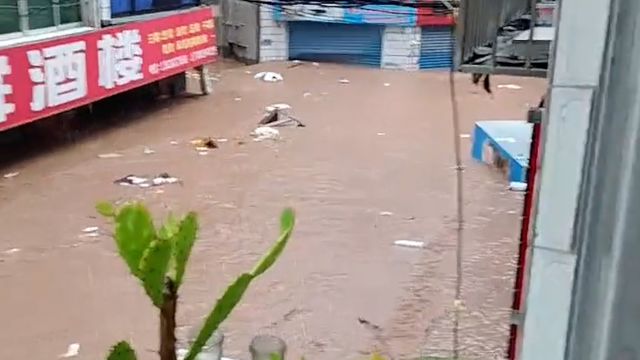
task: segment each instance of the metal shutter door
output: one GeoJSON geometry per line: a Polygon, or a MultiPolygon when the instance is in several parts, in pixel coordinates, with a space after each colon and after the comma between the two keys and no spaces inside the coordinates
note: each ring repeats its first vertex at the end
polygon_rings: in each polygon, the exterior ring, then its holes
{"type": "Polygon", "coordinates": [[[381,63],[382,35],[383,26],[371,25],[358,25],[303,21],[289,22],[289,59],[356,64],[380,67],[381,63]]]}
{"type": "Polygon", "coordinates": [[[451,27],[423,27],[421,37],[420,69],[449,69],[452,65],[452,47],[454,40],[454,38],[451,27]]]}

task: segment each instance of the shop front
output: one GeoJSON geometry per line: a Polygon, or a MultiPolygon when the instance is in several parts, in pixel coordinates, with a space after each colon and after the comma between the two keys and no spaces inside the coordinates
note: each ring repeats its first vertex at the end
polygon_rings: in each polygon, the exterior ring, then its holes
{"type": "Polygon", "coordinates": [[[426,9],[393,5],[371,5],[354,8],[340,8],[314,5],[269,6],[263,5],[261,9],[260,40],[261,61],[294,60],[356,64],[383,68],[408,70],[449,68],[452,64],[451,57],[453,40],[452,17],[430,12],[426,9]]]}

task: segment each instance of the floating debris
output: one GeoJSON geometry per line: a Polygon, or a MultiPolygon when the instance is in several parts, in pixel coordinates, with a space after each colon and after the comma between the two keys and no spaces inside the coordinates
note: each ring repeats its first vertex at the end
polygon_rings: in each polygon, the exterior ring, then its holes
{"type": "Polygon", "coordinates": [[[168,173],[162,173],[156,177],[152,179],[152,184],[156,186],[161,185],[168,184],[172,184],[180,182],[178,178],[170,176],[168,173]]]}
{"type": "Polygon", "coordinates": [[[99,153],[98,158],[105,159],[119,158],[123,156],[122,154],[116,153],[106,153],[104,154],[100,154],[99,153]]]}
{"type": "Polygon", "coordinates": [[[265,109],[267,112],[259,122],[258,125],[268,125],[271,127],[289,125],[295,125],[299,127],[306,127],[303,123],[289,114],[289,110],[292,109],[290,105],[282,103],[267,106],[265,109]]]}
{"type": "Polygon", "coordinates": [[[362,325],[370,329],[371,330],[380,331],[382,328],[380,326],[373,323],[368,320],[361,317],[358,317],[358,322],[362,325]]]}
{"type": "Polygon", "coordinates": [[[320,66],[321,65],[317,62],[312,62],[312,65],[316,67],[320,66]]]}
{"type": "Polygon", "coordinates": [[[3,251],[4,254],[13,254],[21,251],[21,249],[19,248],[13,248],[3,251]]]}
{"type": "Polygon", "coordinates": [[[171,143],[169,144],[173,145],[177,145],[180,143],[177,141],[173,140],[169,142],[171,143]]]}
{"type": "Polygon", "coordinates": [[[523,192],[527,190],[527,183],[525,182],[510,182],[509,187],[510,190],[512,191],[523,192]]]}
{"type": "Polygon", "coordinates": [[[235,96],[234,101],[238,101],[238,102],[242,100],[242,98],[240,97],[236,97],[235,96]]]}
{"type": "Polygon", "coordinates": [[[394,240],[394,245],[398,246],[416,248],[423,248],[424,246],[424,242],[422,241],[408,240],[396,240],[395,242],[394,240]]]}
{"type": "Polygon", "coordinates": [[[162,173],[157,176],[152,178],[141,176],[132,175],[128,175],[122,178],[115,180],[114,183],[119,185],[126,186],[134,186],[142,188],[146,188],[154,186],[159,186],[161,185],[178,183],[181,181],[177,178],[172,176],[167,173],[162,173]]]}
{"type": "Polygon", "coordinates": [[[99,229],[99,228],[95,226],[90,226],[92,227],[87,227],[82,230],[82,234],[81,237],[96,237],[100,236],[99,229]]]}
{"type": "Polygon", "coordinates": [[[145,147],[143,151],[144,154],[147,155],[154,154],[155,152],[155,151],[147,147],[145,147]]]}
{"type": "Polygon", "coordinates": [[[303,94],[303,98],[304,96],[305,98],[310,96],[313,94],[310,92],[304,92],[303,94]]]}
{"type": "Polygon", "coordinates": [[[289,104],[283,103],[276,103],[278,104],[273,104],[266,107],[265,108],[266,111],[271,112],[279,110],[288,110],[292,108],[289,104]]]}
{"type": "Polygon", "coordinates": [[[388,87],[392,84],[388,83],[384,83],[383,85],[384,87],[388,87]]]}
{"type": "Polygon", "coordinates": [[[509,89],[513,90],[517,90],[522,89],[522,87],[518,85],[514,84],[502,84],[497,86],[499,88],[509,89]]]}
{"type": "Polygon", "coordinates": [[[251,134],[252,137],[254,137],[254,141],[272,140],[276,140],[280,138],[280,134],[278,130],[274,128],[267,126],[261,126],[254,129],[254,130],[251,134]]]}
{"type": "Polygon", "coordinates": [[[219,138],[215,140],[220,143],[228,142],[228,139],[226,138],[219,138]]]}
{"type": "Polygon", "coordinates": [[[469,138],[471,137],[470,134],[460,134],[460,138],[469,138]]]}
{"type": "Polygon", "coordinates": [[[17,172],[11,172],[6,174],[5,175],[4,173],[3,178],[8,179],[13,178],[19,175],[21,173],[17,172]]]}
{"type": "Polygon", "coordinates": [[[380,136],[384,136],[387,134],[384,132],[378,132],[377,135],[380,136]]]}
{"type": "Polygon", "coordinates": [[[202,138],[198,138],[191,140],[191,144],[195,146],[196,150],[201,151],[206,151],[212,149],[217,149],[218,147],[217,142],[210,137],[204,137],[202,138]]]}
{"type": "Polygon", "coordinates": [[[382,216],[392,216],[393,214],[392,212],[388,211],[383,211],[379,212],[379,215],[382,216]]]}
{"type": "Polygon", "coordinates": [[[255,75],[254,78],[262,80],[266,82],[277,82],[282,81],[284,80],[282,75],[278,73],[274,72],[260,72],[255,75]]]}
{"type": "Polygon", "coordinates": [[[351,82],[348,79],[344,78],[340,79],[338,82],[341,84],[348,84],[351,82]]]}
{"type": "Polygon", "coordinates": [[[305,63],[299,60],[293,60],[291,64],[287,66],[289,67],[287,68],[292,68],[300,66],[304,64],[305,63]]]}
{"type": "Polygon", "coordinates": [[[77,356],[79,353],[80,348],[80,344],[76,343],[73,343],[69,345],[66,353],[59,356],[59,358],[68,358],[77,356]]]}

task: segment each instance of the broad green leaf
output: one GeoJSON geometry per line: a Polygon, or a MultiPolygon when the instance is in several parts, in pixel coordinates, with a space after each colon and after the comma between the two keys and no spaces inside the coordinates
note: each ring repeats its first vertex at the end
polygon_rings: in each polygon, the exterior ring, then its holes
{"type": "Polygon", "coordinates": [[[194,360],[209,339],[218,328],[221,323],[226,319],[233,309],[239,302],[244,294],[253,278],[251,274],[246,273],[239,276],[226,290],[222,297],[216,303],[215,307],[206,319],[205,322],[185,359],[186,360],[194,360]]]}
{"type": "Polygon", "coordinates": [[[254,268],[251,273],[254,277],[259,276],[271,267],[282,253],[292,233],[295,222],[295,212],[291,209],[285,209],[281,215],[280,224],[280,235],[277,241],[269,251],[254,268]]]}
{"type": "Polygon", "coordinates": [[[154,305],[160,308],[164,301],[165,278],[168,270],[171,257],[172,244],[169,240],[159,239],[152,242],[145,251],[140,263],[140,278],[142,281],[146,292],[151,299],[154,305]]]}
{"type": "Polygon", "coordinates": [[[98,213],[106,217],[114,217],[116,212],[114,207],[111,203],[107,202],[100,202],[96,205],[96,209],[98,213]]]}
{"type": "Polygon", "coordinates": [[[158,231],[158,237],[165,239],[172,239],[176,235],[179,230],[179,223],[177,219],[170,213],[167,218],[163,225],[162,225],[158,231]]]}
{"type": "Polygon", "coordinates": [[[108,356],[106,360],[136,360],[135,352],[127,342],[121,341],[112,347],[108,356]]]}
{"type": "Polygon", "coordinates": [[[280,355],[276,353],[272,353],[270,356],[270,360],[282,360],[282,359],[280,355]]]}
{"type": "Polygon", "coordinates": [[[133,275],[140,278],[139,265],[145,250],[156,236],[155,230],[151,216],[146,208],[140,204],[131,204],[123,207],[117,214],[115,219],[116,223],[115,238],[120,255],[124,259],[133,275]]]}
{"type": "Polygon", "coordinates": [[[198,230],[198,223],[197,216],[194,212],[190,213],[180,222],[178,231],[175,235],[174,240],[173,256],[175,268],[175,278],[176,290],[180,287],[190,255],[191,251],[196,239],[198,230]]]}

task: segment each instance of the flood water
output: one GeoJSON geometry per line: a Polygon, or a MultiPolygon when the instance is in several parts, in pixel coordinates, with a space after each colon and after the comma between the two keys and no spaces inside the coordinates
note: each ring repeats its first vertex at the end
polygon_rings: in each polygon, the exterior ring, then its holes
{"type": "MultiPolygon", "coordinates": [[[[56,359],[73,343],[81,344],[78,359],[103,360],[110,345],[122,339],[132,341],[140,359],[154,359],[157,346],[157,315],[146,296],[117,255],[108,224],[95,215],[94,204],[98,201],[143,200],[158,216],[195,210],[200,215],[201,229],[180,299],[178,323],[182,326],[197,324],[234,276],[250,269],[277,236],[279,212],[286,206],[294,207],[299,219],[291,242],[279,262],[255,284],[225,325],[225,356],[240,360],[248,359],[248,341],[257,333],[277,334],[288,342],[288,359],[329,360],[361,359],[376,350],[394,359],[409,359],[428,354],[450,353],[455,272],[455,177],[447,74],[434,72],[410,73],[330,65],[289,67],[285,64],[263,64],[258,66],[217,69],[214,95],[156,102],[129,102],[116,105],[107,126],[99,126],[77,139],[51,145],[47,138],[2,147],[6,160],[0,173],[20,172],[15,178],[0,178],[0,285],[0,317],[5,325],[0,334],[0,359],[56,359]],[[265,105],[287,103],[306,128],[280,128],[281,140],[254,142],[249,135],[263,114],[265,105]],[[154,175],[165,172],[181,179],[183,183],[145,189],[115,185],[112,181],[127,175],[154,175]],[[200,135],[228,139],[206,155],[200,155],[188,141],[200,135]],[[254,79],[253,72],[271,69],[283,73],[284,82],[268,83],[254,79]],[[394,240],[424,241],[424,249],[396,247],[394,240]],[[82,229],[99,226],[101,235],[89,238],[82,229]],[[98,158],[98,154],[121,153],[119,158],[98,158]]],[[[522,195],[507,191],[507,182],[496,172],[469,159],[470,138],[463,138],[466,218],[463,295],[465,303],[461,331],[464,359],[492,359],[506,348],[522,195]]],[[[522,89],[495,89],[493,98],[471,85],[468,75],[457,76],[463,132],[469,134],[475,120],[524,118],[528,104],[536,104],[545,89],[544,80],[494,77],[493,84],[517,83],[522,89]]]]}

